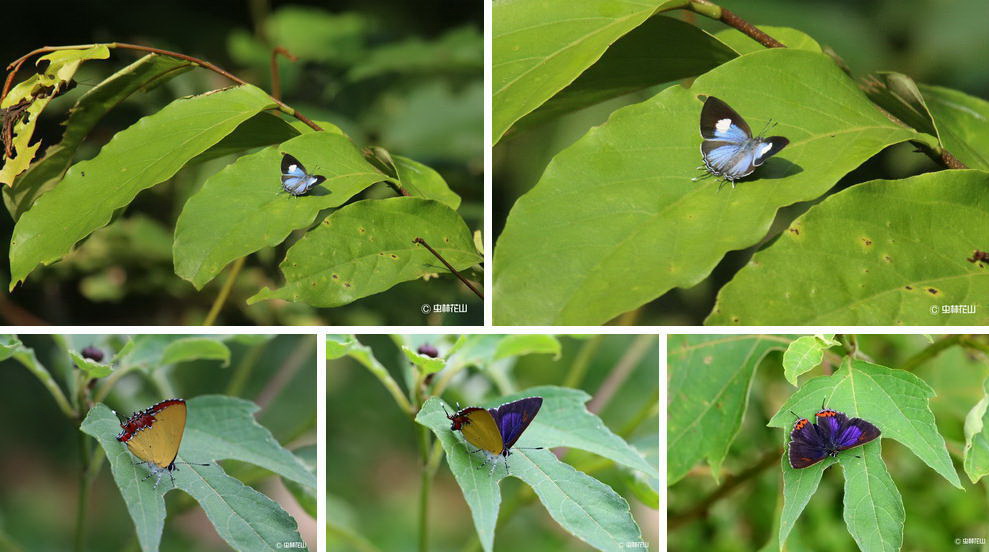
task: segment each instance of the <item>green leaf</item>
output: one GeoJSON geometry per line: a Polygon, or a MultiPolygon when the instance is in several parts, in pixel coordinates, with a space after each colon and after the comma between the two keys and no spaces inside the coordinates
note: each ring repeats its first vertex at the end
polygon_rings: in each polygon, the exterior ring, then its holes
{"type": "Polygon", "coordinates": [[[214,278],[229,262],[257,251],[283,242],[292,231],[310,225],[321,210],[342,205],[361,191],[386,177],[371,166],[356,147],[344,135],[328,132],[315,132],[296,137],[275,147],[242,157],[208,179],[199,191],[187,201],[177,221],[173,251],[176,274],[186,279],[199,289],[214,278]],[[283,153],[289,153],[303,163],[309,173],[323,175],[327,179],[304,196],[293,196],[282,189],[280,167],[283,153]]]}
{"type": "Polygon", "coordinates": [[[668,342],[669,389],[667,440],[667,486],[672,485],[684,477],[695,464],[706,457],[711,468],[713,477],[718,478],[720,467],[741,424],[748,403],[748,393],[756,367],[761,359],[771,350],[780,349],[789,342],[789,338],[772,336],[669,335],[668,342]]]}
{"type": "MultiPolygon", "coordinates": [[[[240,124],[237,128],[207,150],[193,158],[189,163],[198,163],[229,155],[238,154],[254,149],[281,143],[303,134],[314,132],[311,128],[305,126],[306,132],[301,131],[281,117],[270,112],[261,112],[240,124]]],[[[342,134],[338,126],[323,127],[327,132],[342,134]]]]}
{"type": "Polygon", "coordinates": [[[492,360],[499,360],[504,358],[534,354],[554,354],[554,360],[559,360],[561,353],[561,344],[555,336],[547,335],[512,335],[506,336],[498,342],[492,360]]]}
{"type": "Polygon", "coordinates": [[[898,441],[954,486],[961,488],[961,484],[947,451],[945,443],[938,430],[928,402],[936,393],[925,382],[913,374],[858,360],[844,363],[832,376],[820,377],[809,380],[792,395],[767,424],[768,426],[788,429],[793,421],[791,411],[806,418],[821,408],[822,403],[828,407],[845,413],[850,417],[862,417],[882,430],[882,438],[891,438],[898,441]]]}
{"type": "Polygon", "coordinates": [[[240,86],[193,97],[176,100],[155,114],[147,116],[114,137],[95,158],[75,164],[56,188],[45,194],[15,224],[10,246],[11,276],[10,289],[25,278],[39,263],[49,264],[67,254],[76,242],[108,223],[116,210],[129,204],[140,191],[170,178],[191,159],[217,142],[241,123],[261,111],[274,106],[273,100],[254,86],[240,86]]]}
{"type": "Polygon", "coordinates": [[[0,186],[12,185],[16,177],[28,168],[41,144],[40,140],[32,142],[33,134],[40,115],[54,97],[66,90],[69,82],[82,62],[90,59],[105,59],[109,57],[109,51],[106,45],[101,44],[85,48],[55,51],[35,59],[35,65],[48,62],[43,71],[30,76],[13,87],[3,99],[0,108],[11,109],[20,104],[24,111],[18,111],[12,126],[13,137],[9,145],[13,150],[13,157],[4,157],[4,165],[0,171],[0,186]]]}
{"type": "MultiPolygon", "coordinates": [[[[310,515],[313,519],[317,519],[317,499],[315,487],[304,485],[286,478],[282,478],[282,482],[305,512],[310,515]]],[[[313,476],[316,477],[317,457],[317,445],[304,446],[293,451],[295,455],[306,467],[313,476]]]]}
{"type": "Polygon", "coordinates": [[[858,545],[859,549],[865,552],[880,551],[898,552],[902,547],[905,512],[902,499],[882,459],[881,452],[881,442],[877,440],[860,448],[862,458],[856,458],[851,455],[839,455],[839,461],[843,468],[845,477],[843,517],[850,533],[858,545]]]}
{"type": "Polygon", "coordinates": [[[826,336],[806,336],[798,338],[789,345],[784,353],[782,362],[785,377],[792,385],[797,386],[797,378],[802,374],[811,370],[820,364],[823,359],[825,350],[838,344],[833,339],[833,333],[826,336]]]}
{"type": "Polygon", "coordinates": [[[938,130],[930,113],[921,92],[914,81],[906,75],[894,72],[875,72],[863,78],[865,91],[873,101],[904,122],[919,131],[938,136],[938,130]]]}
{"type": "Polygon", "coordinates": [[[624,0],[586,0],[579,2],[554,0],[541,2],[509,1],[493,3],[492,80],[492,143],[497,143],[514,123],[537,108],[573,81],[600,58],[612,43],[641,24],[667,2],[657,0],[641,3],[624,0]]]}
{"type": "Polygon", "coordinates": [[[854,186],[830,197],[793,222],[774,244],[754,255],[748,265],[720,290],[714,311],[705,322],[709,324],[856,325],[891,324],[904,325],[967,324],[989,324],[989,266],[968,261],[975,249],[984,249],[989,242],[989,197],[984,193],[989,183],[989,173],[971,170],[954,170],[920,175],[897,181],[874,181],[854,186]],[[951,312],[951,305],[971,306],[974,313],[951,312]],[[771,290],[759,289],[770,284],[771,290]]]}
{"type": "Polygon", "coordinates": [[[86,373],[89,378],[101,378],[109,376],[113,371],[112,367],[86,358],[73,350],[69,350],[68,353],[75,366],[86,373]]]}
{"type": "MultiPolygon", "coordinates": [[[[783,475],[783,507],[780,513],[778,540],[780,544],[785,543],[799,516],[817,490],[825,469],[826,469],[838,461],[834,458],[829,457],[817,464],[803,469],[793,469],[789,464],[788,455],[785,450],[781,460],[781,467],[783,475]]],[[[777,550],[783,550],[779,546],[777,550]]]]}
{"type": "Polygon", "coordinates": [[[4,201],[15,222],[43,194],[57,185],[72,162],[77,148],[107,112],[138,91],[145,92],[172,78],[192,69],[190,62],[167,56],[149,54],[118,71],[83,94],[71,109],[60,142],[48,147],[43,158],[33,164],[23,173],[17,177],[13,186],[3,188],[4,201]]]}
{"type": "Polygon", "coordinates": [[[978,483],[981,478],[989,473],[989,377],[983,383],[984,396],[969,412],[966,416],[964,425],[965,443],[963,455],[965,472],[973,484],[978,483]]]}
{"type": "Polygon", "coordinates": [[[600,324],[656,298],[675,287],[689,288],[706,278],[726,252],[756,245],[765,235],[780,207],[817,198],[828,191],[840,178],[885,147],[907,140],[935,140],[890,122],[827,56],[796,50],[774,49],[739,57],[697,78],[690,90],[671,86],[648,101],[615,111],[607,123],[595,128],[554,158],[535,187],[515,203],[495,249],[494,324],[600,324]],[[734,190],[720,190],[718,181],[691,182],[700,161],[698,124],[702,94],[715,94],[737,109],[752,127],[761,128],[770,117],[780,123],[775,131],[790,138],[790,145],[734,190]]]}
{"type": "Polygon", "coordinates": [[[951,89],[921,84],[919,88],[937,125],[944,147],[970,168],[989,170],[989,133],[986,123],[989,118],[989,104],[986,100],[951,89]]]}
{"type": "Polygon", "coordinates": [[[420,354],[406,346],[402,344],[401,349],[407,359],[419,368],[422,373],[427,374],[435,373],[443,369],[447,362],[442,358],[434,358],[420,354]]]}
{"type": "Polygon", "coordinates": [[[482,260],[474,250],[470,231],[456,212],[436,201],[407,197],[378,200],[365,200],[350,204],[334,212],[290,248],[280,266],[286,280],[284,287],[273,291],[266,287],[248,300],[248,304],[275,298],[304,302],[312,306],[329,307],[347,304],[359,298],[384,291],[401,282],[415,279],[430,273],[445,272],[445,268],[428,250],[413,242],[414,237],[422,237],[456,269],[462,270],[482,260]]]}
{"type": "Polygon", "coordinates": [[[326,356],[327,360],[332,360],[340,358],[352,352],[355,348],[359,348],[370,353],[370,349],[360,344],[353,335],[332,335],[328,334],[326,337],[326,356]]]}
{"type": "Polygon", "coordinates": [[[351,67],[346,76],[347,80],[354,82],[382,76],[410,75],[420,78],[426,75],[444,73],[471,73],[480,74],[483,70],[483,59],[484,37],[474,26],[466,25],[453,28],[435,40],[426,41],[418,37],[414,37],[381,45],[370,51],[366,57],[351,67]]]}
{"type": "Polygon", "coordinates": [[[480,460],[469,453],[460,437],[451,430],[443,409],[444,403],[436,398],[429,399],[416,416],[416,421],[432,430],[439,439],[447,456],[447,461],[469,505],[484,550],[489,551],[493,549],[494,531],[501,499],[499,481],[508,475],[516,476],[531,486],[549,513],[565,530],[600,550],[618,550],[619,543],[642,541],[641,532],[630,514],[628,503],[608,486],[560,461],[547,450],[525,450],[521,447],[538,446],[548,448],[564,446],[588,450],[622,464],[653,473],[647,462],[630,446],[604,426],[600,419],[586,411],[584,404],[591,397],[582,391],[547,386],[528,390],[523,393],[501,398],[486,407],[530,396],[543,396],[543,404],[539,412],[518,442],[508,460],[508,468],[499,463],[493,471],[478,468],[480,460]]]}
{"type": "MultiPolygon", "coordinates": [[[[176,461],[208,463],[208,466],[182,465],[174,473],[175,487],[183,490],[199,503],[219,534],[232,548],[239,550],[279,550],[281,542],[302,542],[295,520],[271,499],[226,474],[216,460],[233,459],[257,465],[292,480],[314,488],[317,479],[292,453],[280,446],[266,429],[256,423],[253,414],[260,408],[252,402],[224,396],[201,396],[187,401],[188,417],[183,439],[176,461]]],[[[120,429],[120,420],[102,403],[90,410],[80,429],[98,440],[107,455],[113,476],[133,521],[143,551],[158,550],[166,512],[163,497],[173,486],[167,477],[155,488],[154,481],[146,480],[148,468],[135,463],[126,446],[114,438],[120,429]]]]}
{"type": "Polygon", "coordinates": [[[577,78],[539,107],[515,123],[513,131],[625,94],[663,83],[701,74],[737,56],[733,50],[696,26],[680,20],[662,16],[655,16],[648,19],[612,44],[600,58],[577,78]]]}
{"type": "Polygon", "coordinates": [[[162,353],[160,362],[165,365],[202,359],[222,360],[224,366],[228,365],[230,360],[230,350],[225,344],[211,337],[188,337],[175,340],[167,344],[162,353]]]}
{"type": "Polygon", "coordinates": [[[460,196],[451,190],[441,175],[431,168],[421,163],[405,157],[394,155],[392,159],[402,187],[406,189],[414,196],[438,201],[455,210],[459,207],[461,200],[460,196]]]}
{"type": "Polygon", "coordinates": [[[137,367],[147,371],[152,371],[162,366],[177,362],[193,360],[200,358],[229,361],[229,350],[221,342],[229,338],[223,335],[195,336],[155,334],[136,335],[115,357],[114,361],[125,367],[137,367]],[[205,341],[215,341],[218,345],[207,345],[205,341]]]}

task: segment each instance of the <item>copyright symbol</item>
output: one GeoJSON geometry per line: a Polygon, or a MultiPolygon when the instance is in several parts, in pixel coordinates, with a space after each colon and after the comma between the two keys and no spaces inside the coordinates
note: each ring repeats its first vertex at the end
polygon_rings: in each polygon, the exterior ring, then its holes
{"type": "Polygon", "coordinates": [[[939,310],[938,306],[937,305],[933,305],[930,307],[930,311],[932,315],[937,315],[939,310]]]}
{"type": "Polygon", "coordinates": [[[422,314],[426,315],[430,313],[431,311],[431,306],[428,304],[422,304],[421,306],[421,310],[422,314]]]}
{"type": "Polygon", "coordinates": [[[960,545],[961,543],[961,539],[959,538],[955,538],[954,541],[956,545],[960,545]]]}

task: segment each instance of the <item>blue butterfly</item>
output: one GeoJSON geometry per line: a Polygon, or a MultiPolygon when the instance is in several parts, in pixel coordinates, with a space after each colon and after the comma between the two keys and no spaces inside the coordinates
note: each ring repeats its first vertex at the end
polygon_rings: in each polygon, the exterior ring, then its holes
{"type": "Polygon", "coordinates": [[[712,96],[708,96],[703,106],[700,119],[700,131],[704,139],[700,146],[704,165],[698,168],[707,170],[708,174],[691,180],[711,176],[720,177],[734,185],[735,181],[749,175],[767,159],[777,153],[790,142],[787,138],[780,136],[765,137],[761,136],[753,138],[750,128],[743,118],[724,102],[712,96]]]}
{"type": "Polygon", "coordinates": [[[286,153],[283,157],[281,164],[281,170],[282,174],[281,181],[283,189],[294,196],[302,196],[309,192],[310,189],[324,181],[326,177],[319,175],[308,175],[303,165],[291,155],[286,153]]]}

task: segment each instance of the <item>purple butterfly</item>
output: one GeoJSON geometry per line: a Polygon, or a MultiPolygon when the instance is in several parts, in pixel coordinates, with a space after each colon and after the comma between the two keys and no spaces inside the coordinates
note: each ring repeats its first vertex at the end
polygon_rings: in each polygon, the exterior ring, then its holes
{"type": "Polygon", "coordinates": [[[876,426],[860,418],[848,418],[844,413],[829,409],[823,409],[816,413],[816,424],[811,424],[807,418],[799,418],[793,426],[789,448],[789,458],[791,466],[795,469],[807,468],[829,456],[836,457],[839,452],[865,444],[879,437],[881,433],[876,426]]]}

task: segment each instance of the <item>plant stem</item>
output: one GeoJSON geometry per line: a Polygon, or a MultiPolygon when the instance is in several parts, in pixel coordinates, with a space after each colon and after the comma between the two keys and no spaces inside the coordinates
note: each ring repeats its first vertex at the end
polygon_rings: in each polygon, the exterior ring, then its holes
{"type": "Polygon", "coordinates": [[[589,367],[590,363],[601,344],[603,340],[603,335],[596,335],[584,341],[562,385],[564,387],[572,388],[579,387],[583,380],[589,367]]]}
{"type": "Polygon", "coordinates": [[[75,548],[76,552],[83,552],[85,548],[86,505],[88,501],[89,492],[91,487],[88,472],[90,458],[88,452],[88,441],[86,435],[79,431],[78,436],[80,460],[81,464],[79,474],[79,491],[77,499],[77,510],[75,534],[75,548]]]}
{"type": "Polygon", "coordinates": [[[933,358],[939,354],[944,350],[959,343],[962,337],[961,335],[948,335],[932,343],[902,363],[900,369],[908,371],[912,371],[925,362],[933,358]]]}
{"type": "Polygon", "coordinates": [[[237,259],[232,266],[225,282],[214,302],[206,318],[202,324],[206,326],[211,326],[215,321],[223,305],[230,294],[237,276],[246,262],[246,256],[237,259]]]}
{"type": "Polygon", "coordinates": [[[708,511],[713,504],[733,491],[740,486],[766,469],[779,463],[783,452],[782,447],[768,452],[756,464],[735,476],[728,476],[718,488],[697,504],[685,512],[668,517],[668,530],[672,531],[689,522],[706,516],[708,511]]]}
{"type": "Polygon", "coordinates": [[[719,20],[728,25],[740,31],[768,48],[785,48],[786,46],[772,37],[727,9],[716,5],[706,0],[692,0],[688,7],[692,11],[710,18],[719,20]]]}
{"type": "MultiPolygon", "coordinates": [[[[148,52],[184,60],[217,73],[241,85],[248,85],[250,84],[225,70],[207,61],[191,56],[167,50],[122,42],[113,42],[104,44],[109,48],[129,49],[148,52]]],[[[63,50],[80,49],[88,48],[94,45],[74,45],[54,47],[48,46],[37,49],[25,55],[8,65],[9,72],[0,97],[0,102],[5,97],[9,91],[15,75],[26,60],[37,54],[63,50]]],[[[277,98],[269,96],[281,111],[298,119],[316,131],[323,131],[321,127],[277,98]]]]}
{"type": "Polygon", "coordinates": [[[428,521],[429,503],[429,498],[433,477],[433,471],[430,467],[430,449],[428,429],[423,426],[418,426],[419,436],[420,462],[421,477],[419,499],[419,541],[418,546],[419,552],[427,552],[429,548],[429,525],[428,521]]]}
{"type": "Polygon", "coordinates": [[[413,243],[421,244],[438,259],[466,286],[480,298],[483,300],[483,295],[449,263],[421,237],[416,237],[413,241],[413,243]]]}
{"type": "Polygon", "coordinates": [[[625,381],[644,356],[653,348],[657,346],[657,337],[650,334],[637,335],[631,345],[618,361],[600,386],[587,406],[588,410],[593,413],[601,412],[607,405],[613,396],[625,381]]]}
{"type": "Polygon", "coordinates": [[[279,54],[284,56],[293,62],[298,61],[298,58],[290,52],[284,48],[279,46],[273,49],[270,62],[271,75],[272,91],[271,96],[277,99],[281,100],[281,89],[277,58],[279,54]]]}

